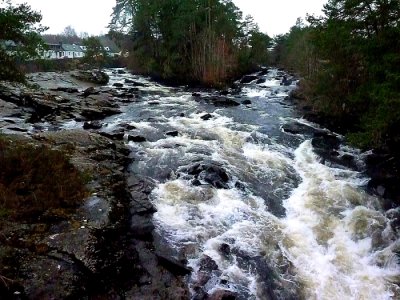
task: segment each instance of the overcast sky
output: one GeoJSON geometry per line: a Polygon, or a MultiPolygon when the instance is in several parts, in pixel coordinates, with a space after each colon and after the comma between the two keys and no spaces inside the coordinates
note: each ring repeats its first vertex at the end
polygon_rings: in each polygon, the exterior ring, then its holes
{"type": "MultiPolygon", "coordinates": [[[[108,32],[107,26],[110,20],[112,9],[115,4],[116,0],[69,0],[65,1],[49,0],[13,0],[14,3],[26,2],[34,9],[42,12],[43,18],[42,24],[51,28],[46,33],[61,33],[66,26],[71,25],[78,33],[83,32],[87,32],[95,35],[108,32]]],[[[248,14],[252,15],[262,31],[272,36],[277,34],[286,33],[295,22],[298,17],[303,17],[308,13],[321,14],[322,5],[328,0],[232,0],[243,11],[244,15],[248,14]]]]}

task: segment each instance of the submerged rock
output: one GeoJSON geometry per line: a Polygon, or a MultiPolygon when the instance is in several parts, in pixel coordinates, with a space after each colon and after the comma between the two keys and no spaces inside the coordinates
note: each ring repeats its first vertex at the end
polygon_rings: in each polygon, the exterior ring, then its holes
{"type": "Polygon", "coordinates": [[[195,100],[200,102],[200,100],[218,107],[231,107],[238,106],[241,104],[236,101],[230,98],[223,96],[208,96],[200,97],[202,96],[199,96],[195,97],[195,100]]]}
{"type": "Polygon", "coordinates": [[[128,141],[136,142],[137,143],[145,142],[148,140],[144,137],[139,135],[128,135],[128,141]]]}
{"type": "Polygon", "coordinates": [[[322,133],[325,132],[324,130],[312,127],[306,124],[301,123],[297,122],[292,122],[294,123],[287,123],[283,125],[282,126],[282,130],[289,133],[296,134],[305,134],[310,135],[318,133],[322,133]]]}
{"type": "Polygon", "coordinates": [[[84,121],[83,128],[86,129],[101,129],[103,125],[100,121],[86,121],[85,123],[84,121]]]}
{"type": "Polygon", "coordinates": [[[240,81],[240,83],[245,84],[246,84],[258,79],[258,77],[254,75],[247,75],[243,77],[242,78],[240,81]]]}
{"type": "Polygon", "coordinates": [[[168,136],[176,137],[180,134],[179,133],[178,131],[168,131],[170,132],[166,132],[165,135],[168,136]]]}
{"type": "Polygon", "coordinates": [[[208,295],[207,300],[236,300],[237,298],[237,294],[234,292],[227,290],[217,290],[210,295],[208,295]]]}
{"type": "Polygon", "coordinates": [[[122,88],[123,86],[123,84],[121,83],[114,83],[113,86],[118,88],[122,88]]]}
{"type": "Polygon", "coordinates": [[[208,114],[205,114],[200,117],[201,119],[206,121],[211,119],[213,116],[211,114],[207,113],[208,114]]]}
{"type": "Polygon", "coordinates": [[[200,181],[204,181],[209,184],[219,189],[230,189],[227,183],[230,179],[229,175],[226,172],[221,166],[215,163],[211,162],[212,163],[198,163],[191,166],[186,170],[188,174],[194,176],[194,178],[200,181]]]}

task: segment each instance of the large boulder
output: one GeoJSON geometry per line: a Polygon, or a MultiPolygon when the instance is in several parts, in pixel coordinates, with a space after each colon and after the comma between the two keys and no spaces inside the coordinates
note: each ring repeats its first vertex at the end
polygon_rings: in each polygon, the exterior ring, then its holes
{"type": "Polygon", "coordinates": [[[89,107],[82,109],[81,114],[84,117],[88,120],[100,120],[105,118],[106,117],[121,113],[121,111],[117,109],[113,108],[104,107],[94,108],[89,107]]]}
{"type": "Polygon", "coordinates": [[[318,133],[323,133],[324,131],[320,129],[312,127],[308,125],[302,123],[296,122],[290,122],[292,123],[287,123],[283,125],[282,124],[282,129],[285,133],[286,132],[293,134],[304,134],[308,135],[318,133]]]}
{"type": "Polygon", "coordinates": [[[72,76],[73,77],[79,80],[92,83],[103,85],[107,84],[109,81],[109,76],[105,73],[103,71],[97,70],[94,70],[90,71],[81,71],[71,74],[72,76]]]}
{"type": "Polygon", "coordinates": [[[226,172],[221,166],[213,162],[207,163],[197,163],[187,168],[186,172],[195,179],[195,182],[205,182],[211,185],[216,188],[221,189],[230,189],[227,183],[230,179],[229,175],[226,172]]]}
{"type": "Polygon", "coordinates": [[[207,96],[203,97],[199,96],[197,96],[196,95],[195,100],[199,102],[203,101],[207,103],[211,104],[218,107],[231,107],[238,106],[241,104],[228,97],[222,96],[207,96]]]}

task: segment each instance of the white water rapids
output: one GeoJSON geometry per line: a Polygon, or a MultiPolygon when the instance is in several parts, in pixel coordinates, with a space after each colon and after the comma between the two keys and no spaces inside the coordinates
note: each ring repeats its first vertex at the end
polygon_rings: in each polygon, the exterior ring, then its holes
{"type": "MultiPolygon", "coordinates": [[[[133,169],[158,183],[151,197],[157,211],[154,216],[157,230],[176,251],[184,254],[193,270],[189,283],[194,287],[198,284],[202,258],[206,255],[218,265],[202,288],[208,293],[221,289],[237,292],[238,299],[364,299],[379,300],[400,298],[400,270],[396,254],[400,249],[400,240],[391,227],[386,213],[380,209],[379,199],[366,193],[363,188],[368,179],[358,172],[342,166],[324,164],[315,153],[309,136],[285,133],[280,129],[283,124],[293,120],[316,127],[297,117],[293,107],[285,103],[285,98],[294,86],[281,86],[275,78],[279,71],[271,70],[265,77],[265,83],[245,85],[237,100],[250,99],[253,105],[218,109],[208,104],[196,102],[188,91],[170,89],[144,80],[150,93],[145,97],[158,103],[149,107],[148,103],[136,103],[110,123],[128,122],[149,139],[143,144],[130,143],[136,160],[133,169]],[[200,185],[193,184],[193,179],[187,173],[187,166],[207,161],[217,162],[229,175],[228,189],[218,189],[200,180],[200,185]],[[179,136],[164,136],[166,130],[177,130],[179,136]],[[208,121],[201,118],[207,112],[213,116],[208,121]]],[[[342,146],[341,151],[357,156],[361,163],[361,155],[354,149],[342,146]]],[[[116,75],[112,76],[112,83],[121,79],[116,75]]]]}

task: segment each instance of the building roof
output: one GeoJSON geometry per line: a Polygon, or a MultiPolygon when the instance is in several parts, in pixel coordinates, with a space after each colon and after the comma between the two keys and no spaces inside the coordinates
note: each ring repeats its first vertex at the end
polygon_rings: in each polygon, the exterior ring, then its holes
{"type": "Polygon", "coordinates": [[[70,51],[79,52],[83,52],[82,48],[78,45],[74,44],[62,44],[62,49],[63,47],[64,51],[70,51]]]}
{"type": "Polygon", "coordinates": [[[121,51],[115,43],[115,42],[110,39],[106,36],[99,36],[98,38],[101,44],[104,48],[107,48],[107,46],[110,50],[107,52],[115,53],[119,53],[121,51]]]}

